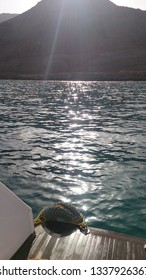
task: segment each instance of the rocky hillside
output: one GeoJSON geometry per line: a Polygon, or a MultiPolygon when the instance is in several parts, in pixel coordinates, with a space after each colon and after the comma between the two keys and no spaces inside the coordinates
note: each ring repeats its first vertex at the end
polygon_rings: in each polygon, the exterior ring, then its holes
{"type": "Polygon", "coordinates": [[[0,23],[8,20],[13,18],[17,16],[19,14],[11,14],[7,13],[3,13],[1,14],[0,15],[0,23]]]}
{"type": "Polygon", "coordinates": [[[0,24],[0,78],[7,78],[60,79],[83,79],[98,80],[137,79],[142,80],[146,78],[146,12],[138,10],[117,6],[108,0],[43,0],[34,7],[28,11],[6,22],[0,24]]]}

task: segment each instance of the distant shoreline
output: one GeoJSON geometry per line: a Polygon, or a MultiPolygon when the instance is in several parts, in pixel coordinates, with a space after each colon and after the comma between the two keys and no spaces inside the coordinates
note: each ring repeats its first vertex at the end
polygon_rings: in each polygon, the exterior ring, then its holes
{"type": "Polygon", "coordinates": [[[18,75],[12,74],[0,74],[0,80],[47,80],[66,81],[114,81],[146,81],[146,71],[139,71],[141,72],[136,71],[122,72],[122,71],[117,73],[105,72],[99,72],[85,73],[81,72],[71,73],[60,73],[50,74],[46,76],[45,74],[28,74],[16,74],[18,75]]]}

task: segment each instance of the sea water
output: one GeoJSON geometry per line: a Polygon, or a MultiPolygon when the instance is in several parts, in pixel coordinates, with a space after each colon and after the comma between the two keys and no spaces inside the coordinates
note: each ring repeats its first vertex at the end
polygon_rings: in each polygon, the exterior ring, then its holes
{"type": "Polygon", "coordinates": [[[22,81],[0,80],[0,180],[33,209],[34,217],[45,205],[59,201],[73,203],[85,216],[90,226],[119,232],[142,237],[146,237],[146,82],[90,82],[30,81],[22,81]]]}

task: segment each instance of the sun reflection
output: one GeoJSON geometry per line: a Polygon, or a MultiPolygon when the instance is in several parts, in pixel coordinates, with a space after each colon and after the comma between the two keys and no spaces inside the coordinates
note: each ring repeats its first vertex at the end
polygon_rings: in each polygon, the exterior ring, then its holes
{"type": "Polygon", "coordinates": [[[75,94],[73,96],[74,101],[77,101],[78,100],[78,96],[79,95],[75,94]]]}
{"type": "MultiPolygon", "coordinates": [[[[87,196],[91,194],[98,188],[98,190],[103,187],[100,178],[102,174],[101,166],[102,164],[99,159],[97,170],[95,167],[95,162],[97,162],[97,157],[99,145],[103,143],[105,137],[100,137],[105,134],[100,132],[95,127],[95,123],[91,120],[94,118],[94,114],[90,112],[90,106],[88,109],[88,103],[82,92],[87,90],[86,87],[84,89],[82,82],[81,85],[73,83],[74,84],[69,83],[68,90],[67,98],[65,100],[65,111],[68,128],[67,129],[65,125],[65,131],[67,131],[67,135],[63,136],[60,142],[55,143],[55,148],[59,149],[60,153],[59,157],[54,158],[59,161],[59,166],[61,166],[63,173],[60,178],[64,180],[67,189],[68,197],[74,199],[74,197],[87,196]],[[93,184],[93,182],[98,177],[97,183],[93,184]],[[83,97],[83,102],[81,102],[83,97]],[[85,105],[80,105],[82,103],[85,105]]],[[[88,211],[87,205],[83,203],[82,208],[83,211],[88,211]]],[[[69,201],[65,196],[64,201],[69,201]]],[[[95,109],[96,116],[98,112],[95,109]]]]}
{"type": "Polygon", "coordinates": [[[76,116],[76,112],[72,110],[69,110],[69,115],[72,116],[76,116]]]}
{"type": "Polygon", "coordinates": [[[82,208],[84,211],[87,211],[88,209],[86,205],[83,205],[82,208]]]}
{"type": "Polygon", "coordinates": [[[80,187],[71,187],[71,190],[74,195],[81,195],[85,193],[85,190],[80,187]]]}
{"type": "Polygon", "coordinates": [[[65,197],[64,198],[63,196],[62,201],[66,203],[70,203],[71,201],[69,198],[65,197]]]}
{"type": "Polygon", "coordinates": [[[75,123],[71,124],[70,126],[72,129],[77,128],[81,127],[80,126],[79,124],[75,123]]]}

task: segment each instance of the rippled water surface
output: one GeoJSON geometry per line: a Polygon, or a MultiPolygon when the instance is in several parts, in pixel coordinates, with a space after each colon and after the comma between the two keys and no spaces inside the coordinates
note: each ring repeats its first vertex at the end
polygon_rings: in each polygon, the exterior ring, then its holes
{"type": "Polygon", "coordinates": [[[54,82],[32,81],[4,81],[0,80],[0,180],[25,202],[32,207],[34,215],[50,202],[55,202],[59,200],[71,202],[86,215],[89,225],[92,226],[144,237],[146,233],[146,82],[54,82]]]}

